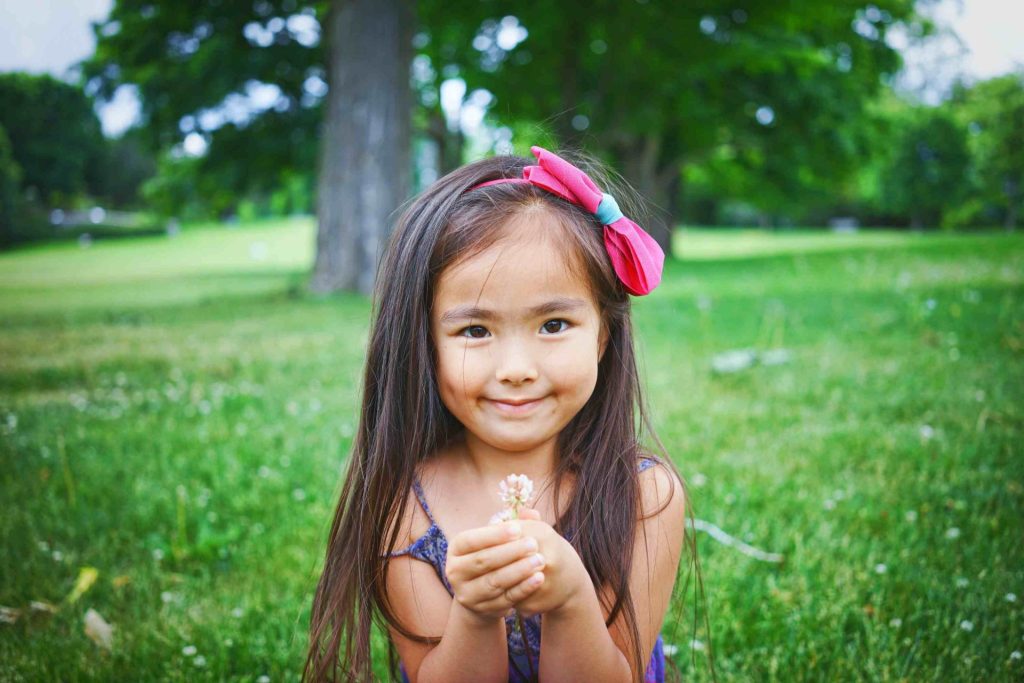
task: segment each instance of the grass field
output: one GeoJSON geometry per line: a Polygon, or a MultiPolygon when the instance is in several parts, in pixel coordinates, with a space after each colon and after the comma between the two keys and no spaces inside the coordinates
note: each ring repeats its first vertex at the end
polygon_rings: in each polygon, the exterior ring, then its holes
{"type": "MultiPolygon", "coordinates": [[[[649,397],[659,434],[689,482],[696,515],[759,548],[784,554],[782,564],[764,563],[698,534],[712,633],[693,629],[693,595],[679,591],[664,632],[688,680],[710,680],[707,656],[713,649],[719,679],[731,681],[1024,681],[1024,401],[1024,237],[995,234],[968,236],[690,231],[681,232],[663,287],[635,307],[649,397]],[[743,349],[789,349],[790,361],[722,375],[711,371],[715,354],[743,349]]],[[[187,228],[174,239],[162,237],[39,247],[0,254],[0,640],[0,680],[295,680],[302,664],[309,604],[354,423],[369,304],[362,296],[313,298],[303,288],[314,245],[311,221],[299,220],[242,226],[187,228]],[[113,625],[112,648],[102,650],[84,632],[89,609],[113,625]]]]}

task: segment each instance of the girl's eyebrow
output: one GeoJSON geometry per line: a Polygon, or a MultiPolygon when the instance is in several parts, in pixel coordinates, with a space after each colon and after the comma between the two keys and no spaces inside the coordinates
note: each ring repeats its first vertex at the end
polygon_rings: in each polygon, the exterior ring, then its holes
{"type": "MultiPolygon", "coordinates": [[[[527,312],[528,316],[535,317],[560,312],[571,312],[586,307],[587,303],[583,299],[564,297],[559,297],[530,308],[527,312]]],[[[444,324],[467,320],[479,320],[486,321],[501,317],[493,311],[476,306],[460,306],[447,311],[440,317],[440,323],[444,324]]]]}

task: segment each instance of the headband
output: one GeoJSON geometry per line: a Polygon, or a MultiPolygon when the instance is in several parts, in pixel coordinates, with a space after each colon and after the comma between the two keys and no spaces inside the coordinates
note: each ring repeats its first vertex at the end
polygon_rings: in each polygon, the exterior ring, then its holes
{"type": "Polygon", "coordinates": [[[612,196],[602,192],[582,170],[553,153],[538,146],[532,146],[531,151],[537,160],[537,165],[525,166],[522,178],[502,178],[481,183],[472,187],[469,191],[492,185],[507,183],[527,183],[541,188],[588,211],[604,226],[603,233],[604,244],[616,274],[628,292],[636,296],[647,295],[660,283],[665,255],[655,240],[634,222],[624,216],[612,196]]]}

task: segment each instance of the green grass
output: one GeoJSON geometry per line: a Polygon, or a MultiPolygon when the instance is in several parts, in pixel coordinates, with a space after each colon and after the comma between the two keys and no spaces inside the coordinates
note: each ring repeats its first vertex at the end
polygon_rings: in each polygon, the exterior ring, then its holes
{"type": "MultiPolygon", "coordinates": [[[[693,632],[693,595],[678,593],[664,634],[689,680],[709,680],[704,655],[712,642],[720,680],[1011,681],[1024,679],[1024,639],[1024,466],[1021,456],[1024,385],[1024,238],[999,234],[967,236],[683,231],[661,289],[635,304],[648,396],[659,434],[689,482],[696,515],[761,548],[786,554],[782,566],[762,563],[698,536],[713,633],[693,632]],[[711,373],[711,357],[730,348],[789,348],[792,361],[721,376],[711,373]]],[[[309,604],[354,422],[370,305],[362,296],[315,298],[303,293],[315,237],[310,221],[184,230],[179,236],[28,248],[0,255],[0,604],[22,611],[14,624],[0,624],[0,680],[294,680],[302,664],[309,604]],[[83,633],[83,616],[90,607],[115,626],[113,651],[99,650],[83,633]],[[99,570],[96,583],[74,603],[66,601],[83,566],[99,570]],[[52,603],[57,614],[31,611],[32,600],[52,603]]]]}

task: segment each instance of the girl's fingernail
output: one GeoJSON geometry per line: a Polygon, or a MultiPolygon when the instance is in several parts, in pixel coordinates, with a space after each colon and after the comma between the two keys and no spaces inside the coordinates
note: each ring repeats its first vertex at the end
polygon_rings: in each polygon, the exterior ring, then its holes
{"type": "Polygon", "coordinates": [[[525,542],[525,545],[528,552],[536,552],[538,549],[538,545],[536,539],[532,538],[528,538],[525,542]]]}
{"type": "Polygon", "coordinates": [[[535,573],[529,580],[529,585],[533,586],[540,584],[543,579],[543,573],[535,573]]]}
{"type": "Polygon", "coordinates": [[[538,553],[532,556],[531,560],[531,564],[536,567],[544,566],[543,565],[545,561],[542,555],[538,553]]]}

